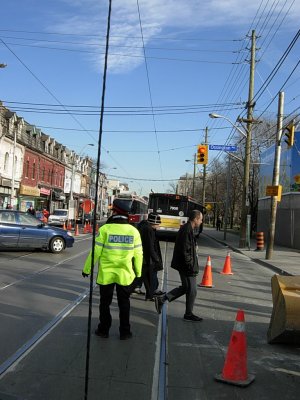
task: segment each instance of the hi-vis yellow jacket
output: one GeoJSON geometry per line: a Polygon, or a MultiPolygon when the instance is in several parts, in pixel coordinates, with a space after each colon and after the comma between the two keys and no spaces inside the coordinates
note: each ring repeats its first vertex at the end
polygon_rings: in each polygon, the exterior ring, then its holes
{"type": "MultiPolygon", "coordinates": [[[[135,277],[140,277],[141,275],[143,256],[142,245],[139,232],[136,228],[129,224],[110,223],[112,224],[106,224],[101,227],[95,240],[94,261],[98,263],[98,267],[97,284],[105,285],[115,283],[125,286],[131,285],[135,277]]],[[[84,264],[83,272],[87,274],[91,273],[91,251],[84,264]]]]}

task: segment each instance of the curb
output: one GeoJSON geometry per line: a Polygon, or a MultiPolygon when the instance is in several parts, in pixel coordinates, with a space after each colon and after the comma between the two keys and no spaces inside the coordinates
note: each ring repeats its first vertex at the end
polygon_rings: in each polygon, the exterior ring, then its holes
{"type": "Polygon", "coordinates": [[[202,234],[214,240],[220,244],[224,245],[224,246],[229,248],[234,252],[247,256],[250,260],[262,266],[270,269],[280,275],[285,276],[294,276],[294,275],[285,271],[280,268],[273,265],[265,261],[255,258],[250,257],[248,254],[241,250],[236,248],[221,240],[215,238],[206,233],[202,234]]]}

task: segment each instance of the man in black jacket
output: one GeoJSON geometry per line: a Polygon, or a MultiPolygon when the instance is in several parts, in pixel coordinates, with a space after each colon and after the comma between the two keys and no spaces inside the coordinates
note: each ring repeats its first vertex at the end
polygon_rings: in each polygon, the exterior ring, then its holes
{"type": "Polygon", "coordinates": [[[160,315],[163,304],[167,301],[171,302],[185,294],[186,296],[186,308],[184,316],[184,321],[199,322],[203,319],[193,314],[193,308],[197,293],[196,277],[199,272],[198,260],[196,250],[196,240],[194,236],[194,229],[199,227],[201,225],[203,217],[201,212],[197,210],[192,210],[189,216],[189,221],[181,227],[176,237],[171,267],[177,270],[179,273],[182,285],[175,288],[166,294],[162,296],[155,298],[155,305],[157,311],[160,315]]]}
{"type": "Polygon", "coordinates": [[[156,236],[156,230],[159,226],[161,222],[160,216],[153,213],[149,213],[147,220],[143,220],[138,226],[141,237],[143,249],[143,255],[142,278],[146,291],[145,300],[154,300],[154,296],[164,294],[160,291],[158,289],[159,284],[157,276],[157,272],[163,269],[163,266],[161,252],[159,242],[156,236]]]}

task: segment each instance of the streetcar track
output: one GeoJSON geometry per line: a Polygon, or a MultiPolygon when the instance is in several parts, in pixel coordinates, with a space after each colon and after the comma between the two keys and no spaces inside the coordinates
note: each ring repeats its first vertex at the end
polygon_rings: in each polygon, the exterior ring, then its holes
{"type": "Polygon", "coordinates": [[[46,267],[40,270],[22,277],[23,278],[14,281],[0,288],[0,291],[9,288],[27,280],[29,280],[45,272],[55,268],[65,263],[75,259],[90,251],[90,249],[87,249],[71,257],[65,259],[58,262],[53,265],[46,267]]]}
{"type": "Polygon", "coordinates": [[[29,354],[52,330],[66,317],[87,297],[89,293],[89,288],[84,291],[72,302],[67,305],[50,321],[17,350],[17,351],[4,362],[0,366],[0,380],[9,372],[15,368],[19,362],[29,354]]]}
{"type": "MultiPolygon", "coordinates": [[[[157,330],[156,349],[155,353],[154,368],[152,386],[151,400],[163,400],[167,399],[167,332],[167,314],[166,307],[163,306],[161,315],[159,316],[159,320],[157,330]]],[[[167,266],[167,257],[168,243],[166,240],[165,244],[164,265],[164,271],[162,277],[162,290],[167,292],[167,278],[168,274],[166,264],[167,266]]]]}
{"type": "MultiPolygon", "coordinates": [[[[0,381],[8,373],[12,371],[41,341],[61,322],[89,295],[89,288],[83,291],[75,300],[67,305],[50,321],[26,342],[13,354],[0,365],[0,381]]],[[[167,308],[163,307],[159,320],[157,330],[156,348],[155,355],[151,397],[152,400],[163,400],[167,399],[167,308]]],[[[8,285],[0,289],[0,291],[41,274],[69,261],[79,257],[91,250],[89,249],[66,259],[58,262],[53,265],[48,267],[15,281],[8,285]]],[[[167,291],[167,258],[168,242],[166,242],[164,252],[164,270],[161,285],[163,291],[167,291]]],[[[21,258],[33,254],[31,253],[16,258],[21,258]]]]}

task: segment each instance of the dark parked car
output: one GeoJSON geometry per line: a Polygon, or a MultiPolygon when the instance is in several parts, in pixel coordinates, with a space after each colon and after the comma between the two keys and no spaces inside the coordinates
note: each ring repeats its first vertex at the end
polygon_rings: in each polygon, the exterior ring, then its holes
{"type": "Polygon", "coordinates": [[[42,249],[49,250],[53,253],[59,253],[67,247],[72,247],[74,242],[74,238],[71,233],[60,228],[52,227],[40,221],[40,220],[28,213],[14,210],[0,210],[0,250],[7,249],[24,249],[28,250],[33,249],[42,249]]]}

